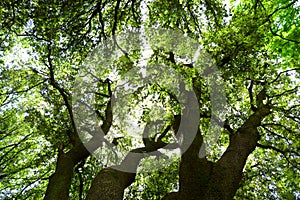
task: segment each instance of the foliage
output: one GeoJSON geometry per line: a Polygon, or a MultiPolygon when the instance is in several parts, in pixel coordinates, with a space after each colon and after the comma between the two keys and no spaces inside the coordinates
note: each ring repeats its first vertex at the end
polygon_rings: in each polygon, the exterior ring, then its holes
{"type": "MultiPolygon", "coordinates": [[[[0,31],[0,189],[0,199],[42,199],[46,191],[49,179],[56,169],[59,152],[68,152],[77,145],[75,127],[71,105],[75,99],[71,99],[76,76],[85,62],[85,58],[102,42],[126,30],[139,30],[143,26],[169,29],[185,34],[199,42],[212,58],[221,72],[229,107],[225,120],[215,119],[222,129],[222,134],[207,156],[208,160],[215,162],[221,158],[229,143],[229,139],[256,110],[266,105],[271,105],[271,113],[260,122],[259,130],[260,138],[255,150],[249,157],[243,171],[243,178],[234,199],[300,199],[300,154],[300,101],[300,68],[299,27],[300,5],[298,0],[289,1],[283,0],[268,1],[264,0],[245,0],[228,2],[207,0],[203,1],[177,1],[155,0],[147,2],[148,18],[143,23],[141,7],[146,2],[141,0],[113,1],[58,1],[50,0],[14,1],[2,0],[0,4],[0,19],[2,23],[0,31]],[[266,95],[266,99],[259,98],[266,95]]],[[[162,116],[171,125],[181,110],[169,91],[157,84],[149,84],[129,96],[130,105],[116,105],[115,109],[124,114],[123,119],[130,115],[143,127],[162,116]],[[167,110],[164,116],[152,111],[158,107],[167,110]],[[134,111],[138,107],[144,109],[139,113],[134,111]]],[[[183,77],[195,90],[201,106],[200,130],[206,138],[212,116],[208,85],[180,56],[181,52],[175,52],[174,59],[169,49],[153,48],[153,53],[149,60],[149,64],[160,63],[170,66],[183,77]],[[200,87],[204,86],[199,93],[200,87]]],[[[160,199],[169,192],[178,191],[180,160],[163,169],[147,173],[138,173],[133,184],[125,190],[125,199],[160,199]]],[[[110,165],[103,154],[98,161],[93,155],[83,159],[75,165],[70,192],[70,199],[84,199],[89,191],[92,180],[100,170],[110,165]]],[[[99,75],[101,79],[98,88],[101,93],[95,103],[95,109],[99,111],[98,120],[104,124],[111,96],[110,91],[116,89],[116,82],[109,83],[105,81],[111,69],[107,66],[106,71],[99,75]]],[[[117,78],[131,70],[142,56],[140,48],[116,58],[114,65],[119,70],[114,74],[117,78]]],[[[126,124],[110,123],[112,136],[107,137],[112,140],[115,133],[127,136],[126,124]]],[[[119,148],[125,149],[132,145],[132,141],[125,137],[119,141],[119,148]]],[[[168,43],[157,38],[152,45],[162,46],[168,43]]],[[[190,48],[180,47],[185,54],[194,49],[190,48]]],[[[146,164],[154,160],[143,159],[146,164]]],[[[167,125],[161,128],[160,136],[165,129],[167,125]]],[[[164,142],[170,142],[166,136],[164,142]]],[[[172,127],[169,134],[176,128],[172,127]]],[[[105,58],[98,59],[104,62],[105,58]]]]}

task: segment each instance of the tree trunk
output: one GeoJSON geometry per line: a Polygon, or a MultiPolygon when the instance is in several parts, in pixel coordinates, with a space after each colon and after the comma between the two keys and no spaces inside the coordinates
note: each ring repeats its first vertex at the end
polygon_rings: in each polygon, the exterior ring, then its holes
{"type": "Polygon", "coordinates": [[[124,189],[127,187],[134,181],[135,175],[134,173],[128,173],[116,170],[117,169],[108,168],[100,171],[100,172],[94,179],[92,183],[92,187],[90,189],[87,197],[86,200],[100,200],[98,199],[105,200],[121,200],[123,199],[124,189]]]}
{"type": "Polygon", "coordinates": [[[233,198],[239,186],[242,176],[242,172],[248,156],[252,153],[256,146],[259,139],[259,134],[257,129],[264,117],[270,113],[270,108],[264,106],[259,109],[247,119],[243,125],[237,130],[237,132],[230,135],[230,143],[227,149],[220,159],[220,160],[215,163],[211,163],[205,158],[199,158],[199,153],[203,140],[199,131],[192,144],[186,152],[182,155],[180,167],[180,188],[179,192],[166,195],[164,199],[193,200],[201,199],[202,200],[229,200],[233,198]]]}
{"type": "Polygon", "coordinates": [[[141,159],[146,157],[146,152],[151,152],[160,148],[166,144],[155,143],[146,147],[134,149],[135,150],[130,151],[120,165],[109,168],[104,169],[99,172],[97,176],[93,179],[92,185],[89,191],[86,199],[89,200],[121,200],[123,199],[124,191],[129,185],[134,182],[137,168],[141,159]]]}
{"type": "Polygon", "coordinates": [[[81,143],[71,149],[68,153],[64,153],[62,149],[59,152],[57,160],[55,173],[50,177],[46,192],[44,199],[45,200],[68,200],[69,198],[69,190],[71,185],[74,167],[82,160],[91,154],[86,150],[86,149],[82,143],[81,143]]]}
{"type": "Polygon", "coordinates": [[[44,199],[45,200],[57,200],[55,199],[65,200],[69,199],[69,191],[72,179],[73,173],[74,163],[69,155],[63,153],[59,153],[57,161],[56,170],[54,174],[50,177],[49,182],[44,199]]]}

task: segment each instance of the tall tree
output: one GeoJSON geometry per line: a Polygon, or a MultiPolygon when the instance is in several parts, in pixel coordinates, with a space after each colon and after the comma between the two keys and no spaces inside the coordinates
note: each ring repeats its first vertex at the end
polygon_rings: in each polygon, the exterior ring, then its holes
{"type": "Polygon", "coordinates": [[[290,1],[245,0],[228,2],[218,1],[168,1],[164,0],[142,1],[138,0],[112,1],[39,1],[16,1],[2,0],[0,4],[1,33],[0,38],[0,178],[0,198],[10,199],[153,199],[297,199],[300,195],[299,141],[300,125],[299,78],[300,74],[299,57],[300,53],[298,36],[300,32],[299,23],[300,8],[298,0],[290,1]],[[189,40],[175,52],[168,45],[168,37],[158,33],[150,44],[153,51],[148,60],[149,66],[170,66],[172,70],[163,69],[161,82],[147,82],[129,96],[124,88],[120,92],[129,104],[114,104],[113,92],[118,90],[117,78],[128,73],[133,84],[143,75],[136,71],[132,71],[143,56],[141,48],[125,51],[117,38],[121,33],[150,28],[172,31],[187,36],[205,49],[215,64],[222,80],[215,80],[223,83],[228,106],[225,118],[213,112],[210,84],[205,79],[212,71],[197,71],[195,63],[181,57],[194,49],[189,40]],[[102,131],[100,135],[93,130],[84,130],[78,125],[77,115],[84,113],[73,94],[80,94],[81,90],[74,91],[80,73],[96,77],[97,82],[94,101],[91,109],[102,131]],[[187,148],[179,158],[174,158],[168,166],[152,171],[145,172],[142,168],[156,162],[160,162],[164,156],[157,153],[164,147],[177,147],[172,139],[176,136],[182,136],[182,143],[191,140],[187,148]],[[127,121],[123,119],[137,119],[144,133],[140,146],[134,147],[127,121]],[[93,57],[104,68],[97,74],[81,69],[90,63],[85,59],[93,57]],[[211,122],[222,131],[216,144],[210,144],[209,131],[211,122]],[[108,48],[113,46],[118,54],[89,55],[95,49],[108,48]],[[105,145],[114,144],[113,148],[128,151],[120,160],[113,151],[107,152],[105,145]],[[177,93],[184,97],[186,107],[180,107],[179,100],[170,89],[173,84],[179,86],[177,93]],[[175,72],[181,75],[182,81],[172,79],[175,72]],[[85,141],[80,133],[85,131],[90,137],[85,141]],[[97,159],[91,152],[100,148],[97,159]],[[108,59],[115,61],[112,65],[106,65],[108,59]],[[192,130],[194,121],[198,122],[196,130],[192,130]],[[212,147],[205,152],[205,143],[212,147]],[[165,113],[156,113],[161,108],[165,113]],[[136,113],[137,107],[142,112],[136,113]],[[114,161],[119,164],[111,166],[114,161]],[[185,129],[179,128],[182,123],[185,129]]]}

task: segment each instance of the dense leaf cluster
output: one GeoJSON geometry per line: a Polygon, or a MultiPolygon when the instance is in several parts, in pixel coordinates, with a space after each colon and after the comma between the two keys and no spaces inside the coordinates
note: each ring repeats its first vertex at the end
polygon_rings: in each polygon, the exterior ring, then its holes
{"type": "MultiPolygon", "coordinates": [[[[1,0],[0,5],[0,186],[0,199],[36,199],[51,198],[51,187],[65,188],[65,196],[70,199],[85,199],[89,193],[91,199],[97,192],[91,185],[108,185],[124,191],[124,199],[161,199],[170,192],[179,192],[182,197],[190,191],[185,184],[190,175],[185,169],[187,165],[199,180],[207,180],[207,195],[223,191],[208,188],[215,183],[201,176],[203,166],[210,166],[216,176],[209,174],[213,181],[223,175],[213,170],[223,165],[227,170],[231,164],[226,155],[240,151],[240,146],[234,141],[241,141],[240,145],[251,146],[245,157],[247,161],[240,170],[241,178],[238,190],[230,188],[237,199],[300,199],[300,99],[300,38],[300,3],[296,0],[291,1],[279,0],[272,1],[262,0],[220,1],[207,0],[203,1],[163,0],[144,1],[138,0],[91,0],[87,1],[53,0],[42,1],[38,0],[20,1],[1,0]],[[221,81],[225,88],[228,106],[226,116],[220,117],[212,112],[209,84],[201,75],[209,72],[195,70],[195,65],[186,58],[182,58],[182,53],[189,54],[194,48],[179,47],[177,52],[172,52],[169,47],[156,48],[167,44],[167,37],[161,35],[152,45],[153,53],[148,60],[149,64],[163,64],[169,66],[183,77],[186,84],[185,90],[194,90],[199,104],[200,119],[199,131],[191,148],[186,154],[194,155],[193,145],[200,147],[204,139],[211,149],[202,161],[176,157],[168,167],[147,173],[137,171],[137,175],[119,173],[108,168],[113,162],[120,163],[127,155],[108,154],[104,149],[98,160],[86,150],[80,139],[72,107],[72,95],[76,77],[86,62],[85,58],[96,48],[104,48],[103,43],[108,40],[118,47],[119,55],[109,67],[104,61],[114,54],[96,58],[105,68],[96,75],[98,82],[92,109],[108,140],[114,142],[116,151],[120,150],[147,152],[161,148],[167,143],[172,143],[173,134],[178,130],[178,116],[185,110],[179,104],[175,94],[159,83],[149,83],[126,97],[127,104],[117,104],[112,108],[112,92],[118,89],[117,84],[121,76],[134,68],[142,56],[142,49],[125,50],[118,46],[115,36],[123,32],[139,30],[143,27],[162,28],[184,34],[193,39],[210,55],[221,74],[221,81]],[[131,136],[129,126],[124,119],[135,121],[142,127],[147,127],[151,130],[144,139],[135,141],[131,136]],[[216,144],[210,144],[209,130],[221,130],[221,135],[216,144]],[[69,182],[59,181],[61,164],[65,167],[69,182]],[[158,130],[151,129],[150,124],[161,122],[158,120],[165,120],[158,130]],[[143,14],[142,6],[148,11],[147,20],[142,20],[143,14]],[[138,142],[145,146],[129,149],[138,142]],[[210,129],[210,123],[214,123],[217,129],[210,129]],[[114,78],[108,77],[114,73],[114,78]]],[[[146,166],[157,161],[159,156],[155,155],[150,158],[139,158],[146,166]]],[[[165,77],[171,77],[171,74],[161,74],[165,77]]],[[[171,78],[163,78],[173,84],[171,78]]],[[[138,77],[132,76],[132,83],[138,77]]],[[[86,130],[90,135],[93,130],[86,130]]],[[[191,192],[196,186],[191,186],[191,192]]]]}

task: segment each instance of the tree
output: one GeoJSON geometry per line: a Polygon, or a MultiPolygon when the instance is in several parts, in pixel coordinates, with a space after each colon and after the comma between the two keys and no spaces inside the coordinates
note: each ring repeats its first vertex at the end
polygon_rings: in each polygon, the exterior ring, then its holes
{"type": "MultiPolygon", "coordinates": [[[[7,199],[186,199],[296,199],[300,197],[299,184],[300,121],[299,114],[299,71],[299,5],[299,1],[278,1],[249,0],[227,3],[220,1],[130,1],[11,1],[5,0],[0,3],[1,21],[0,114],[0,133],[1,198],[7,199]],[[161,35],[160,48],[155,49],[153,44],[149,64],[165,64],[181,75],[186,86],[179,93],[185,97],[188,106],[182,107],[172,91],[162,85],[150,82],[129,97],[127,107],[122,104],[113,106],[113,91],[117,89],[117,83],[106,77],[109,72],[103,71],[99,74],[92,108],[106,139],[101,138],[91,130],[86,130],[92,137],[84,143],[79,131],[74,110],[76,99],[73,95],[77,77],[90,52],[108,40],[120,53],[114,61],[117,76],[130,72],[142,55],[140,48],[133,51],[124,51],[119,44],[116,37],[124,31],[139,30],[143,27],[162,28],[187,35],[203,47],[211,57],[220,72],[227,98],[228,110],[224,118],[213,113],[209,87],[203,77],[211,71],[195,71],[195,64],[179,57],[181,53],[165,47],[167,38],[161,35]],[[175,158],[168,167],[144,173],[139,166],[142,162],[146,166],[157,160],[161,155],[148,156],[148,152],[159,150],[172,142],[172,137],[178,134],[183,136],[183,142],[192,138],[191,143],[180,158],[175,158]],[[132,148],[130,137],[124,125],[115,121],[116,114],[133,114],[133,109],[145,102],[142,114],[137,116],[145,134],[141,147],[132,148]],[[104,159],[108,152],[101,153],[98,159],[90,153],[92,149],[101,147],[99,141],[109,141],[128,152],[117,166],[111,167],[104,159]],[[216,144],[211,144],[211,149],[203,154],[204,142],[210,144],[208,131],[211,123],[215,123],[222,132],[216,144]],[[178,128],[186,116],[199,121],[196,132],[190,130],[188,124],[183,134],[178,128]],[[154,112],[158,107],[150,107],[153,103],[169,111],[163,116],[154,112]],[[131,171],[117,170],[130,159],[131,171]],[[189,97],[191,90],[195,92],[198,108],[189,97]],[[113,130],[122,136],[116,137],[109,135],[113,130]],[[199,112],[200,116],[190,116],[194,111],[199,112]],[[185,136],[194,132],[194,137],[185,136]],[[144,13],[148,9],[147,19],[144,13]]],[[[105,56],[100,55],[98,62],[105,62],[105,56]]],[[[180,51],[188,53],[192,47],[180,51]]],[[[131,76],[133,81],[138,77],[131,76]]]]}

